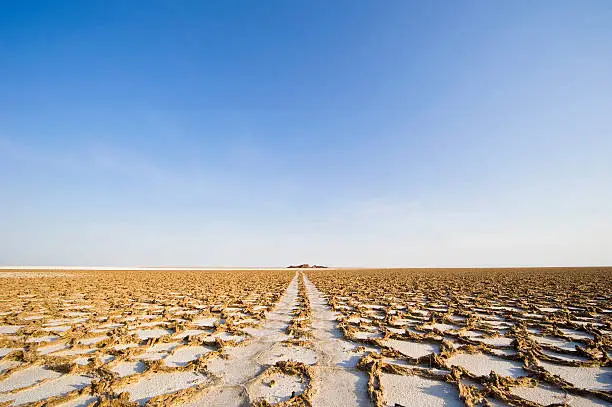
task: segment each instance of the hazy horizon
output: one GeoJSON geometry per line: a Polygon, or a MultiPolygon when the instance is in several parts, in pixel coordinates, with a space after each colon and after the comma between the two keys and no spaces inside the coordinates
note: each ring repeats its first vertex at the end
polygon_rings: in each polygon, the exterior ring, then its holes
{"type": "Polygon", "coordinates": [[[36,265],[119,266],[283,266],[299,263],[365,267],[612,266],[612,23],[612,2],[547,1],[535,2],[373,2],[260,2],[68,1],[3,3],[0,23],[0,266],[36,265]]]}

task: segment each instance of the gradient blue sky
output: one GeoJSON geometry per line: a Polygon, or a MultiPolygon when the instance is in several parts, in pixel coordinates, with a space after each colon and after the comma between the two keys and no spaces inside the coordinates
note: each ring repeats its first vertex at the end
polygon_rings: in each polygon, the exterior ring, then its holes
{"type": "Polygon", "coordinates": [[[336,265],[391,266],[594,265],[612,262],[612,1],[112,1],[0,1],[0,265],[136,265],[269,266],[308,262],[336,265]]]}

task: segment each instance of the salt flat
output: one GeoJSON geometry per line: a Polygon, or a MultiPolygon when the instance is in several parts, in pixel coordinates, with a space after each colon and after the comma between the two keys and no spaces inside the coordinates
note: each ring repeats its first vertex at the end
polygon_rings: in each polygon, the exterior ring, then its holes
{"type": "Polygon", "coordinates": [[[567,272],[551,270],[376,270],[325,269],[173,270],[161,269],[74,270],[3,270],[3,290],[0,294],[0,401],[13,405],[35,405],[49,399],[63,407],[120,402],[125,405],[228,406],[257,405],[366,406],[448,406],[487,402],[492,405],[542,405],[565,402],[578,406],[599,406],[612,404],[612,366],[610,362],[612,339],[610,270],[578,270],[569,278],[567,272]]]}

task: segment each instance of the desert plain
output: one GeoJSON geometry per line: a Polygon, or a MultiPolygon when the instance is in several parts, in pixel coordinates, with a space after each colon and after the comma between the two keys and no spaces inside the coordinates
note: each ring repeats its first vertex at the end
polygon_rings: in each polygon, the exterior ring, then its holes
{"type": "Polygon", "coordinates": [[[612,406],[612,268],[596,268],[486,269],[337,269],[317,268],[216,270],[160,269],[0,269],[0,406],[296,406],[612,406]]]}

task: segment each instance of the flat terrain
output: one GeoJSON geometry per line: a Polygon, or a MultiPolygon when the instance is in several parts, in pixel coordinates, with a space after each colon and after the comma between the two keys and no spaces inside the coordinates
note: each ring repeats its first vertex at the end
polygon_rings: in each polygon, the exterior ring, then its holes
{"type": "Polygon", "coordinates": [[[143,405],[212,406],[270,405],[359,406],[565,405],[576,406],[612,406],[612,268],[573,269],[355,269],[183,270],[152,269],[146,270],[0,270],[0,405],[116,406],[143,405]]]}

